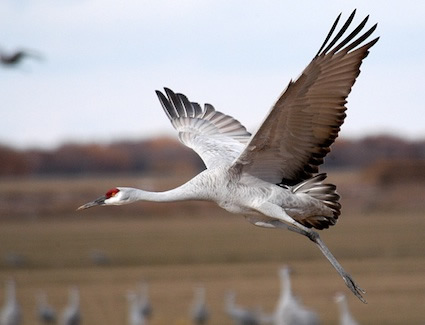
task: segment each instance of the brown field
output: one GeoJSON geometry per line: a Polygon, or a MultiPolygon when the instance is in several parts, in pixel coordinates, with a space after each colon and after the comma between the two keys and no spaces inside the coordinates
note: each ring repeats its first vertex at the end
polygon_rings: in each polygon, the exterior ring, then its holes
{"type": "MultiPolygon", "coordinates": [[[[305,304],[318,312],[323,324],[337,324],[338,316],[333,297],[339,290],[347,294],[351,311],[361,324],[425,324],[425,216],[423,210],[425,203],[425,186],[418,184],[399,184],[386,189],[375,188],[361,183],[361,178],[355,173],[333,173],[333,181],[338,185],[343,196],[343,213],[337,225],[331,229],[321,232],[321,236],[341,263],[367,291],[368,304],[364,305],[349,292],[342,280],[316,247],[305,238],[285,231],[261,229],[250,225],[242,217],[228,214],[211,204],[202,202],[163,204],[138,203],[131,206],[93,209],[75,212],[77,206],[96,197],[114,185],[125,185],[161,189],[181,183],[181,179],[165,179],[155,182],[151,179],[130,177],[95,179],[4,179],[0,181],[0,285],[8,278],[16,279],[18,298],[23,308],[24,324],[36,324],[35,309],[35,294],[41,289],[46,292],[52,305],[59,310],[66,304],[68,288],[74,285],[80,287],[83,324],[126,324],[126,292],[137,288],[142,279],[148,281],[155,314],[150,325],[190,324],[188,313],[194,287],[199,284],[205,285],[212,317],[209,324],[232,324],[223,311],[223,298],[227,290],[235,290],[239,304],[256,307],[261,306],[265,312],[272,312],[279,295],[280,287],[277,272],[280,266],[287,264],[293,268],[293,289],[305,304]],[[89,256],[94,251],[104,252],[110,260],[107,265],[95,265],[89,256]],[[14,264],[7,258],[14,254],[22,258],[14,264]]],[[[0,293],[0,305],[4,299],[0,293]]]]}

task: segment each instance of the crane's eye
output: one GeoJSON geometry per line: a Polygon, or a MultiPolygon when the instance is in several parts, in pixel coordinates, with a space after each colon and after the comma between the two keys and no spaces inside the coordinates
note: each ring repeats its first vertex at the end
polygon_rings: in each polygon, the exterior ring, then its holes
{"type": "Polygon", "coordinates": [[[116,188],[109,190],[105,195],[106,199],[108,199],[115,196],[119,191],[117,188],[116,188]]]}

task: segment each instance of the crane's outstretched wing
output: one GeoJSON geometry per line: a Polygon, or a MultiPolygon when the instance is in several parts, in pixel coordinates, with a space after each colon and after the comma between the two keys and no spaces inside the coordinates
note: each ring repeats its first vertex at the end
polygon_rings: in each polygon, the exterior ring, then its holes
{"type": "Polygon", "coordinates": [[[207,168],[214,167],[221,165],[230,165],[240,154],[244,149],[251,135],[241,123],[230,116],[224,114],[215,110],[213,106],[209,104],[204,104],[204,109],[198,104],[189,101],[185,95],[181,94],[176,94],[168,88],[164,88],[166,96],[159,91],[156,92],[163,108],[175,129],[178,131],[178,135],[181,142],[195,151],[203,160],[207,168]]]}
{"type": "Polygon", "coordinates": [[[292,185],[308,178],[318,171],[318,166],[323,163],[323,159],[330,150],[329,148],[337,136],[345,117],[346,99],[356,79],[360,72],[359,68],[364,58],[368,55],[368,50],[379,40],[379,37],[358,48],[373,32],[376,28],[376,24],[356,39],[368,20],[368,16],[344,39],[335,45],[346,31],[353,19],[355,11],[353,12],[334,38],[329,42],[341,15],[338,16],[322,46],[314,58],[295,82],[291,81],[286,89],[272,108],[265,120],[253,137],[242,154],[231,167],[272,183],[283,183],[292,185]]]}

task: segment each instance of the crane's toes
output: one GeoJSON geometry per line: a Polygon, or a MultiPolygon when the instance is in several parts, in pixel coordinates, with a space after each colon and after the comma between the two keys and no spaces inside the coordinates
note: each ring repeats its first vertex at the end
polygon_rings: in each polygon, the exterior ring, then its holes
{"type": "Polygon", "coordinates": [[[367,304],[367,301],[363,298],[362,294],[365,294],[366,292],[366,291],[357,285],[357,284],[348,273],[343,278],[347,286],[359,300],[366,304],[367,304]]]}

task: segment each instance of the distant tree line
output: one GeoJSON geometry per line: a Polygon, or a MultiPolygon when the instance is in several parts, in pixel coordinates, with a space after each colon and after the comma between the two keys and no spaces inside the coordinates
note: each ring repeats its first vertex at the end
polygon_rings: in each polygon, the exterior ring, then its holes
{"type": "Polygon", "coordinates": [[[425,140],[410,141],[402,138],[388,135],[380,135],[378,136],[370,136],[359,139],[347,139],[339,138],[332,147],[331,151],[326,158],[325,163],[327,167],[350,168],[361,168],[373,165],[377,162],[386,161],[415,160],[425,160],[425,140]]]}
{"type": "Polygon", "coordinates": [[[190,149],[182,145],[178,141],[165,138],[158,138],[136,142],[128,141],[115,142],[110,144],[77,144],[71,143],[65,144],[53,150],[28,150],[22,151],[0,145],[0,176],[17,175],[86,175],[107,174],[152,173],[159,172],[163,173],[184,172],[201,169],[203,165],[198,156],[190,149]]]}
{"type": "MultiPolygon", "coordinates": [[[[141,141],[122,141],[109,144],[75,144],[69,143],[52,150],[40,150],[31,149],[22,151],[0,144],[0,176],[31,175],[77,175],[147,173],[180,173],[195,172],[204,168],[202,162],[194,152],[181,144],[177,140],[166,138],[157,138],[141,141]]],[[[325,164],[326,168],[361,168],[383,160],[425,160],[425,140],[419,141],[411,141],[392,136],[383,135],[381,136],[371,136],[360,139],[338,139],[332,147],[331,153],[326,157],[325,164]]]]}

